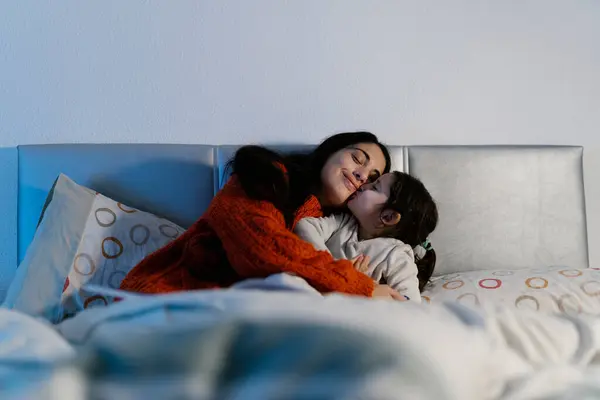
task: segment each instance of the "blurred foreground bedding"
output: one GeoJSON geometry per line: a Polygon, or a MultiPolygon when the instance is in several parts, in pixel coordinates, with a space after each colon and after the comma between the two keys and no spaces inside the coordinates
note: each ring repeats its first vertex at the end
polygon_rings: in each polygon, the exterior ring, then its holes
{"type": "Polygon", "coordinates": [[[521,310],[500,306],[494,309],[469,308],[455,303],[418,305],[406,302],[376,301],[339,295],[322,296],[301,284],[296,277],[287,278],[275,285],[272,278],[267,290],[261,289],[259,282],[228,290],[204,291],[155,296],[121,295],[125,299],[108,307],[90,308],[56,326],[45,324],[12,311],[2,311],[2,398],[81,399],[144,399],[149,398],[172,399],[316,399],[364,398],[373,399],[575,399],[600,398],[600,324],[597,317],[558,315],[521,310]]]}

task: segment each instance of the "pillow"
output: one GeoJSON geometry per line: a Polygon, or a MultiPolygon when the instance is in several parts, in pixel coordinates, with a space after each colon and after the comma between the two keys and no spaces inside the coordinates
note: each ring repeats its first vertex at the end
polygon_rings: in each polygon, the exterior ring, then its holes
{"type": "Polygon", "coordinates": [[[43,213],[41,222],[11,285],[3,306],[46,319],[55,323],[90,306],[109,304],[113,299],[103,296],[87,294],[81,287],[88,283],[117,289],[125,275],[147,255],[162,247],[180,235],[185,230],[174,223],[146,212],[134,209],[77,184],[62,173],[55,183],[52,196],[43,213]]]}
{"type": "Polygon", "coordinates": [[[556,312],[570,315],[585,314],[600,314],[600,270],[595,268],[583,269],[573,269],[563,266],[550,266],[552,267],[517,270],[476,271],[444,275],[433,278],[426,287],[422,295],[424,302],[429,303],[448,301],[455,301],[468,305],[485,308],[494,306],[499,303],[520,309],[529,309],[547,312],[556,312]]]}

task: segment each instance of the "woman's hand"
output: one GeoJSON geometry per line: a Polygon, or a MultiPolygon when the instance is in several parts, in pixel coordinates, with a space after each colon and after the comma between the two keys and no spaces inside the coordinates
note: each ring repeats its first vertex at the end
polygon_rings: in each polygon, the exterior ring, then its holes
{"type": "Polygon", "coordinates": [[[364,255],[360,255],[351,260],[351,261],[356,269],[361,272],[366,274],[369,268],[370,257],[364,255]]]}
{"type": "Polygon", "coordinates": [[[372,295],[373,298],[377,298],[390,299],[401,301],[407,301],[407,298],[396,291],[390,287],[386,285],[377,284],[374,289],[372,295]]]}

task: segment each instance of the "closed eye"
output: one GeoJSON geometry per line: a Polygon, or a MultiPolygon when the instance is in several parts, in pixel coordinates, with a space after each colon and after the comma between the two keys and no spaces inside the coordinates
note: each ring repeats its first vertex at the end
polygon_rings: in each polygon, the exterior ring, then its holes
{"type": "Polygon", "coordinates": [[[362,166],[366,166],[367,165],[369,160],[359,148],[359,152],[353,152],[352,157],[354,161],[358,164],[362,166]]]}
{"type": "MultiPolygon", "coordinates": [[[[365,150],[356,147],[352,149],[356,151],[352,153],[352,158],[354,162],[362,166],[366,167],[369,163],[371,159],[369,155],[365,150]]],[[[381,176],[381,172],[376,169],[373,170],[368,178],[368,182],[370,183],[374,182],[381,176]]]]}

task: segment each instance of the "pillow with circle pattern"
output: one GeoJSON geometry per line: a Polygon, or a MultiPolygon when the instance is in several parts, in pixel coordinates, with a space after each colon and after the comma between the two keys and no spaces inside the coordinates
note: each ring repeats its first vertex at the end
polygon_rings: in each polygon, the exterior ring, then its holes
{"type": "Polygon", "coordinates": [[[86,292],[83,286],[89,284],[117,289],[125,275],[147,255],[162,247],[183,233],[183,228],[161,217],[129,207],[73,182],[70,178],[61,174],[55,184],[51,199],[48,203],[34,237],[12,283],[3,306],[46,319],[55,323],[88,307],[108,304],[115,299],[86,292]]]}
{"type": "Polygon", "coordinates": [[[545,312],[556,312],[571,315],[600,313],[600,269],[595,268],[581,269],[574,269],[564,266],[551,266],[547,267],[518,270],[499,270],[493,271],[487,270],[450,274],[433,278],[422,293],[424,303],[434,303],[448,301],[454,301],[467,305],[486,308],[499,304],[503,304],[520,309],[527,309],[545,312]]]}

